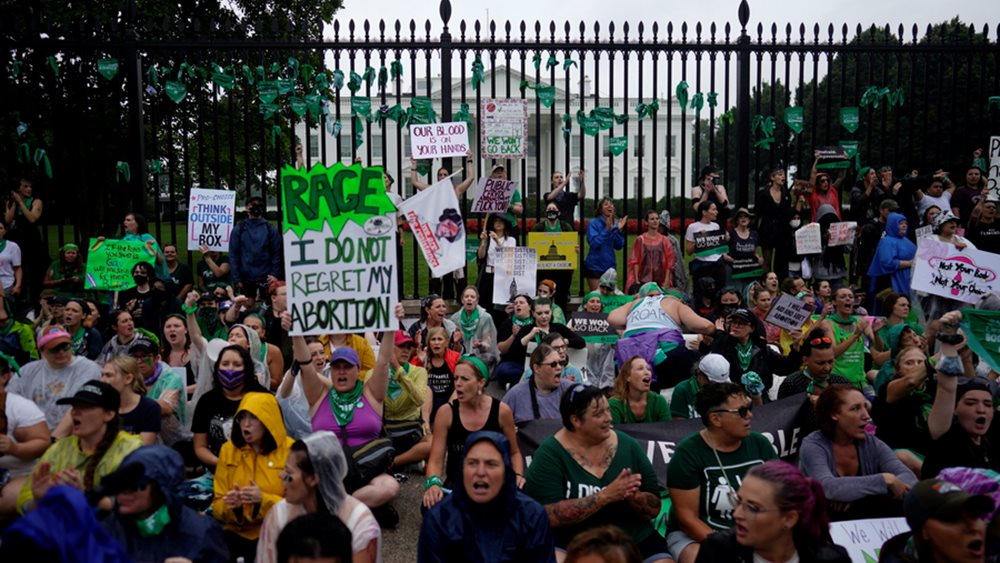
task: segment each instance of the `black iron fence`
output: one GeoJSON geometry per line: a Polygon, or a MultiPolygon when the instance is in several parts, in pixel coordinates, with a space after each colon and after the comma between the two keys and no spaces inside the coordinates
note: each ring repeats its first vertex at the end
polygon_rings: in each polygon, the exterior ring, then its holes
{"type": "MultiPolygon", "coordinates": [[[[11,186],[22,173],[35,175],[51,248],[99,234],[113,235],[127,210],[144,211],[158,240],[184,242],[188,190],[194,186],[236,190],[241,204],[249,195],[264,195],[278,212],[277,171],[286,164],[359,160],[387,168],[403,196],[413,193],[413,176],[428,182],[436,170],[410,164],[407,119],[466,120],[478,134],[484,98],[516,98],[528,100],[528,156],[505,163],[525,198],[523,221],[541,217],[552,171],[573,175],[572,190],[587,190],[579,219],[587,219],[601,196],[614,198],[619,213],[635,218],[648,208],[667,209],[683,224],[693,213],[688,199],[701,167],[711,163],[721,168],[733,207],[750,204],[766,170],[779,166],[806,177],[816,148],[858,143],[842,188],[848,190],[860,165],[890,165],[898,171],[945,169],[962,178],[974,151],[1000,130],[999,26],[951,21],[925,28],[752,24],[746,0],[738,7],[739,26],[648,21],[632,23],[451,22],[449,0],[441,0],[439,22],[336,22],[324,27],[315,14],[239,16],[221,9],[187,13],[183,7],[137,14],[133,0],[116,9],[56,15],[15,7],[0,15],[4,99],[2,175],[11,186]],[[434,116],[420,110],[428,102],[434,116]]],[[[404,293],[421,294],[427,286],[427,270],[414,244],[407,247],[404,293]]],[[[474,166],[461,174],[486,175],[494,161],[479,158],[479,139],[472,135],[474,166]]],[[[629,247],[620,253],[623,272],[629,247]]],[[[462,165],[449,159],[434,166],[462,165]]]]}

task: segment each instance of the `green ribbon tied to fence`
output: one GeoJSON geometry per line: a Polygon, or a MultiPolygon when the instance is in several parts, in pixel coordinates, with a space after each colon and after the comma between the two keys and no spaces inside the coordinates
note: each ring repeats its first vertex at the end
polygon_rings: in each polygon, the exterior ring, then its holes
{"type": "Polygon", "coordinates": [[[148,168],[151,174],[158,174],[162,172],[163,166],[163,161],[156,159],[148,161],[148,168]]]}
{"type": "Polygon", "coordinates": [[[338,69],[333,71],[333,78],[332,85],[335,90],[339,90],[343,87],[345,75],[341,70],[338,69]]]}
{"type": "Polygon", "coordinates": [[[36,148],[34,155],[34,161],[35,165],[41,167],[48,178],[52,179],[52,168],[50,160],[45,150],[41,148],[36,148]]]}
{"type": "Polygon", "coordinates": [[[752,131],[756,134],[760,133],[761,137],[755,141],[754,146],[769,149],[774,140],[775,120],[773,116],[763,116],[759,114],[754,116],[752,123],[752,131]]]}
{"type": "Polygon", "coordinates": [[[710,108],[715,108],[718,104],[718,92],[709,92],[707,95],[707,102],[710,108]]]}
{"type": "Polygon", "coordinates": [[[559,63],[557,58],[553,55],[550,55],[546,63],[546,69],[550,69],[554,67],[558,66],[559,63]]]}
{"type": "Polygon", "coordinates": [[[540,69],[541,61],[541,54],[539,53],[535,53],[532,58],[532,63],[535,69],[538,70],[540,69]]]}
{"type": "Polygon", "coordinates": [[[59,77],[60,73],[59,64],[57,58],[54,56],[48,56],[46,60],[55,77],[59,77]]]}
{"type": "Polygon", "coordinates": [[[19,123],[16,129],[18,137],[24,136],[28,129],[28,125],[27,124],[23,122],[19,122],[19,123]]]}
{"type": "Polygon", "coordinates": [[[472,88],[478,90],[481,83],[484,82],[484,66],[480,55],[478,53],[475,57],[471,67],[472,75],[471,80],[472,84],[472,88]]]}
{"type": "Polygon", "coordinates": [[[117,75],[119,68],[119,63],[117,59],[113,58],[102,58],[97,61],[97,69],[99,74],[107,80],[111,80],[117,75]]]}
{"type": "Polygon", "coordinates": [[[464,102],[460,104],[459,111],[453,115],[453,121],[460,121],[465,122],[470,133],[470,135],[474,128],[474,121],[471,115],[469,104],[464,102]]]}
{"type": "Polygon", "coordinates": [[[564,60],[562,64],[563,70],[569,70],[570,67],[578,67],[578,65],[576,61],[568,58],[564,60]]]}
{"type": "Polygon", "coordinates": [[[691,105],[692,109],[694,109],[696,113],[700,113],[704,105],[704,96],[700,91],[694,94],[691,100],[691,105]]]}
{"type": "Polygon", "coordinates": [[[31,153],[28,143],[21,143],[18,148],[17,153],[17,158],[18,162],[23,164],[29,162],[31,153]]]}
{"type": "Polygon", "coordinates": [[[364,123],[358,115],[353,118],[354,127],[353,146],[356,151],[363,143],[364,141],[364,123]]]}
{"type": "Polygon", "coordinates": [[[398,60],[394,60],[390,65],[390,75],[392,80],[396,80],[402,77],[403,73],[403,64],[398,60]]]}
{"type": "Polygon", "coordinates": [[[564,142],[568,142],[572,129],[572,116],[569,114],[563,114],[562,119],[563,124],[562,125],[561,130],[564,142]]]}
{"type": "Polygon", "coordinates": [[[905,101],[904,93],[902,88],[891,89],[888,87],[879,88],[875,86],[869,86],[863,93],[859,102],[859,107],[866,107],[870,105],[877,110],[882,99],[886,100],[889,108],[903,105],[905,101]]]}
{"type": "Polygon", "coordinates": [[[123,177],[126,183],[131,181],[131,175],[129,163],[124,161],[118,161],[116,164],[116,181],[120,183],[123,177]]]}
{"type": "Polygon", "coordinates": [[[641,102],[636,105],[636,112],[640,121],[645,118],[653,116],[658,112],[659,106],[659,100],[655,98],[648,103],[643,103],[641,102]]]}
{"type": "Polygon", "coordinates": [[[360,88],[362,80],[362,76],[355,72],[351,70],[349,80],[347,86],[352,95],[356,93],[360,88]]]}
{"type": "Polygon", "coordinates": [[[688,84],[684,81],[680,81],[676,87],[675,92],[678,102],[681,107],[682,111],[685,111],[687,106],[688,100],[688,84]]]}
{"type": "Polygon", "coordinates": [[[23,62],[19,60],[12,61],[11,69],[12,75],[15,79],[19,77],[20,72],[23,62]]]}

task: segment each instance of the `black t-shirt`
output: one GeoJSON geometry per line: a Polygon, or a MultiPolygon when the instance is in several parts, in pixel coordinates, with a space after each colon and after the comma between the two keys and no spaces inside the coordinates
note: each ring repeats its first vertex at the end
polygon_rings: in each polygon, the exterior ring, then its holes
{"type": "Polygon", "coordinates": [[[971,225],[967,228],[964,236],[977,247],[977,249],[982,251],[1000,254],[1000,221],[994,220],[994,223],[978,223],[971,225]]]}
{"type": "MultiPolygon", "coordinates": [[[[191,431],[196,434],[207,434],[207,444],[210,451],[217,456],[223,444],[229,440],[232,431],[233,419],[240,403],[241,399],[231,400],[225,396],[221,387],[215,387],[201,397],[197,404],[192,421],[191,431]]],[[[250,374],[244,386],[244,394],[250,392],[267,392],[250,374]]]]}
{"type": "MultiPolygon", "coordinates": [[[[220,282],[230,283],[231,277],[229,273],[221,277],[216,277],[212,270],[203,259],[196,264],[196,272],[202,283],[203,287],[207,288],[209,284],[220,282]]],[[[224,264],[230,263],[226,255],[220,255],[215,261],[216,265],[220,267],[224,264]]]]}
{"type": "Polygon", "coordinates": [[[440,367],[434,367],[429,361],[427,367],[428,376],[427,383],[432,392],[432,409],[430,417],[432,423],[436,413],[441,406],[447,402],[454,390],[454,375],[445,361],[440,367]]]}
{"type": "Polygon", "coordinates": [[[982,437],[979,445],[974,444],[966,432],[958,423],[954,422],[949,430],[937,440],[931,441],[921,471],[923,476],[930,478],[935,477],[943,468],[956,467],[981,468],[995,470],[1000,470],[1000,427],[995,418],[986,435],[982,437]]]}
{"type": "Polygon", "coordinates": [[[887,402],[888,385],[884,385],[878,390],[872,413],[876,427],[876,436],[894,449],[906,448],[922,454],[927,452],[930,442],[926,421],[936,392],[936,383],[928,378],[923,391],[911,391],[906,397],[892,404],[887,402]]]}
{"type": "MultiPolygon", "coordinates": [[[[579,202],[579,197],[577,193],[570,192],[564,189],[559,197],[553,200],[560,212],[560,220],[573,224],[574,218],[574,211],[579,202]]],[[[548,194],[546,194],[546,201],[548,201],[548,194]]]]}
{"type": "Polygon", "coordinates": [[[155,401],[147,397],[141,397],[139,403],[132,411],[120,415],[121,419],[121,430],[133,434],[137,435],[142,432],[152,432],[159,433],[161,429],[161,410],[159,404],[155,401]]]}
{"type": "Polygon", "coordinates": [[[165,282],[166,290],[169,294],[180,297],[179,292],[182,287],[189,284],[193,286],[194,281],[191,269],[188,265],[179,262],[177,268],[172,272],[168,272],[168,278],[165,282]]]}
{"type": "MultiPolygon", "coordinates": [[[[511,361],[523,364],[527,355],[526,346],[522,344],[521,339],[535,327],[534,322],[521,327],[506,353],[501,355],[500,361],[511,361]]],[[[585,341],[565,325],[558,323],[550,323],[549,333],[557,333],[563,336],[566,340],[569,348],[582,349],[586,345],[585,341]]],[[[513,323],[509,320],[505,320],[498,330],[498,341],[501,342],[510,337],[513,331],[513,323]]],[[[537,335],[536,338],[539,343],[544,335],[537,335]]]]}

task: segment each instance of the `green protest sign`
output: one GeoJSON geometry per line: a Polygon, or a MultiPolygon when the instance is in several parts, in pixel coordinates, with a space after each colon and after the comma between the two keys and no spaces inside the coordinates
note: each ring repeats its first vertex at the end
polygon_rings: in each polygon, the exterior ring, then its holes
{"type": "Polygon", "coordinates": [[[85,281],[85,289],[110,290],[124,290],[135,286],[132,276],[132,268],[139,262],[146,262],[151,264],[155,263],[156,251],[154,246],[140,241],[129,241],[113,239],[103,239],[91,238],[88,247],[85,281]]]}
{"type": "Polygon", "coordinates": [[[1000,372],[1000,311],[990,311],[966,308],[961,311],[963,319],[961,325],[969,346],[980,358],[988,363],[993,370],[1000,372]]]}
{"type": "Polygon", "coordinates": [[[804,113],[802,107],[787,107],[784,112],[784,120],[787,126],[796,134],[801,133],[804,127],[804,113]]]}
{"type": "Polygon", "coordinates": [[[844,107],[840,109],[840,123],[845,129],[852,133],[856,132],[859,128],[860,122],[859,107],[844,107]]]}
{"type": "Polygon", "coordinates": [[[603,312],[608,313],[625,304],[630,303],[634,300],[633,296],[612,294],[612,295],[601,295],[601,301],[603,305],[603,312]]]}
{"type": "Polygon", "coordinates": [[[627,149],[628,141],[628,136],[622,136],[620,137],[613,137],[608,139],[608,151],[615,156],[621,155],[627,149]]]}
{"type": "Polygon", "coordinates": [[[550,86],[538,84],[535,89],[535,93],[542,105],[546,108],[551,108],[555,100],[555,86],[550,86]]]}
{"type": "Polygon", "coordinates": [[[847,140],[841,140],[838,144],[840,148],[844,151],[846,155],[849,159],[854,158],[858,154],[859,146],[859,141],[847,140]]]}

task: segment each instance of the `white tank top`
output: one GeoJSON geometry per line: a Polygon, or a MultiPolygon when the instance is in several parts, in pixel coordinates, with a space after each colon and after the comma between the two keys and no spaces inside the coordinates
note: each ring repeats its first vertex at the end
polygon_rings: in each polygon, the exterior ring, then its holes
{"type": "Polygon", "coordinates": [[[649,330],[655,330],[668,329],[679,330],[678,326],[674,320],[664,312],[661,306],[661,301],[666,296],[650,296],[643,299],[628,313],[626,327],[626,335],[649,330]]]}

